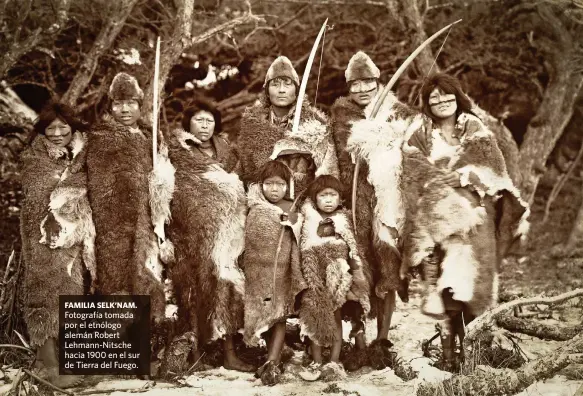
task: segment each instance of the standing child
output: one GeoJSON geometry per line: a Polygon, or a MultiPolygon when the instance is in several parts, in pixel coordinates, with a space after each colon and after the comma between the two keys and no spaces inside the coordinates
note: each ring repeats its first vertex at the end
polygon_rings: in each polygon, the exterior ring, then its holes
{"type": "Polygon", "coordinates": [[[299,252],[297,241],[301,227],[301,217],[291,211],[293,202],[289,199],[291,172],[285,164],[277,161],[269,161],[260,170],[257,184],[251,184],[248,193],[249,212],[247,218],[245,234],[245,250],[243,264],[246,282],[245,287],[245,329],[244,334],[245,342],[250,345],[257,345],[262,333],[267,332],[268,357],[266,362],[255,374],[267,385],[277,384],[282,373],[281,354],[284,344],[286,318],[294,313],[296,296],[306,287],[301,274],[299,252]],[[283,225],[285,227],[280,249],[277,255],[278,246],[283,225]]]}
{"type": "Polygon", "coordinates": [[[301,376],[307,380],[314,380],[320,377],[328,378],[344,371],[339,362],[342,340],[342,318],[350,319],[354,322],[362,321],[370,309],[370,304],[368,294],[369,286],[363,273],[363,269],[350,219],[349,211],[343,208],[341,204],[344,188],[338,179],[329,175],[321,175],[308,188],[308,197],[302,206],[301,212],[304,217],[300,244],[302,272],[307,284],[307,289],[302,296],[299,315],[303,335],[308,336],[311,342],[310,346],[313,362],[301,376]],[[330,362],[323,367],[322,348],[330,346],[330,362]]]}

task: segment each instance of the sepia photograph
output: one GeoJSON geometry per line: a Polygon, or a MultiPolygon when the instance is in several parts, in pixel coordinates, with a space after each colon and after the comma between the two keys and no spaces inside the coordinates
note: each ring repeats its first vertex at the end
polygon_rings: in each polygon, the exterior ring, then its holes
{"type": "Polygon", "coordinates": [[[373,396],[583,396],[583,0],[0,0],[0,396],[102,395],[373,396]]]}

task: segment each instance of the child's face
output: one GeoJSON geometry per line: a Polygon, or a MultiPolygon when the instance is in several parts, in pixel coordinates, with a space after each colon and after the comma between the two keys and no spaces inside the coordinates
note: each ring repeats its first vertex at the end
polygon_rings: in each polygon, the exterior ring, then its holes
{"type": "Polygon", "coordinates": [[[286,193],[287,189],[287,185],[286,181],[282,178],[278,176],[273,176],[264,180],[262,184],[263,192],[264,195],[267,200],[272,203],[276,203],[283,199],[286,193]]]}
{"type": "Polygon", "coordinates": [[[339,207],[340,203],[340,194],[335,190],[331,188],[325,188],[316,194],[316,198],[317,202],[316,201],[317,208],[321,211],[325,213],[331,213],[335,211],[339,207]]]}

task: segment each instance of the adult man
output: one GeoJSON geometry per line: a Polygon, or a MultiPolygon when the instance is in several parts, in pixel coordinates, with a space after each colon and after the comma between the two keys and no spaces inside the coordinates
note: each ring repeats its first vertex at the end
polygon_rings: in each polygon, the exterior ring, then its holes
{"type": "Polygon", "coordinates": [[[164,239],[163,225],[169,214],[169,202],[172,191],[174,171],[164,157],[159,158],[157,172],[153,173],[151,148],[152,131],[140,122],[143,93],[135,78],[125,73],[119,73],[114,77],[109,90],[110,114],[88,134],[87,166],[88,174],[88,196],[93,213],[96,231],[96,264],[99,282],[96,290],[102,294],[143,294],[151,296],[151,310],[153,318],[158,319],[164,315],[165,299],[161,278],[162,272],[159,244],[164,239]]]}
{"type": "MultiPolygon", "coordinates": [[[[356,223],[357,241],[364,257],[366,271],[371,287],[371,316],[377,316],[377,345],[386,343],[390,325],[396,302],[396,291],[401,288],[399,242],[404,230],[404,213],[399,186],[401,163],[401,147],[406,126],[415,113],[390,94],[386,98],[375,120],[368,120],[380,90],[379,79],[380,71],[368,55],[360,51],[350,59],[345,75],[350,95],[337,99],[331,109],[331,132],[335,142],[338,159],[340,180],[347,186],[352,186],[356,160],[360,161],[356,202],[347,202],[356,213],[356,223]]],[[[361,358],[344,364],[347,370],[353,370],[365,363],[365,353],[360,353],[361,358]]],[[[365,348],[364,332],[354,328],[357,348],[361,350],[365,348]]]]}

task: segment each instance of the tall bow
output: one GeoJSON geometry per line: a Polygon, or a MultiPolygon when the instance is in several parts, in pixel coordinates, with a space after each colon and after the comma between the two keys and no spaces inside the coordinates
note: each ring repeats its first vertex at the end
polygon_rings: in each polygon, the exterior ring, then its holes
{"type": "MultiPolygon", "coordinates": [[[[446,31],[454,25],[460,22],[462,18],[446,26],[435,33],[421,44],[415,50],[403,63],[398,69],[384,88],[378,98],[368,119],[375,119],[376,116],[382,104],[390,91],[398,79],[409,65],[412,63],[416,56],[441,34],[446,31]]],[[[355,233],[357,233],[356,220],[356,210],[355,212],[357,183],[360,166],[360,158],[356,156],[356,163],[353,177],[352,196],[352,216],[355,233]]]]}
{"type": "MultiPolygon", "coordinates": [[[[319,44],[327,26],[328,19],[326,19],[322,26],[314,43],[305,68],[297,97],[296,105],[292,127],[292,132],[298,132],[302,107],[307,86],[307,82],[310,74],[311,68],[319,46],[319,44]]],[[[278,261],[282,246],[284,234],[285,234],[285,226],[283,226],[281,230],[276,251],[274,260],[273,281],[273,297],[272,301],[275,301],[276,278],[278,261]]],[[[298,194],[288,212],[293,212],[302,194],[298,194]]]]}

